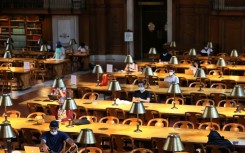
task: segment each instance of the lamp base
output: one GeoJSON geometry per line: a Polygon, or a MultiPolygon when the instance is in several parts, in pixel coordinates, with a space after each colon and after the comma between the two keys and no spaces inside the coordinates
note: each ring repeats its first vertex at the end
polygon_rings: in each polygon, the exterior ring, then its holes
{"type": "Polygon", "coordinates": [[[75,127],[72,125],[68,125],[65,127],[70,128],[75,127]]]}
{"type": "Polygon", "coordinates": [[[113,103],[112,106],[118,106],[118,104],[117,103],[113,103]]]}
{"type": "Polygon", "coordinates": [[[170,109],[179,109],[175,106],[170,109]]]}
{"type": "Polygon", "coordinates": [[[143,131],[139,129],[135,129],[137,130],[134,130],[134,132],[141,132],[143,131]]]}
{"type": "Polygon", "coordinates": [[[223,78],[223,76],[219,76],[219,78],[223,78]]]}
{"type": "Polygon", "coordinates": [[[11,122],[7,120],[5,120],[1,123],[5,124],[9,124],[11,122]]]}
{"type": "Polygon", "coordinates": [[[69,127],[68,128],[74,127],[72,123],[72,120],[70,119],[68,119],[69,124],[65,127],[69,127]]]}
{"type": "Polygon", "coordinates": [[[200,89],[197,91],[201,92],[205,90],[200,89]]]}
{"type": "Polygon", "coordinates": [[[235,110],[234,113],[241,113],[241,110],[235,110]]]}

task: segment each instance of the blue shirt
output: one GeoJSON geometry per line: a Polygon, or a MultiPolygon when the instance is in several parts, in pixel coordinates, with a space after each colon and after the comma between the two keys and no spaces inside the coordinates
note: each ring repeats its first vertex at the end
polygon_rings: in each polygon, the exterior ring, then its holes
{"type": "Polygon", "coordinates": [[[62,150],[64,145],[64,141],[68,138],[70,137],[66,134],[66,133],[58,131],[59,132],[55,135],[52,135],[49,131],[44,133],[43,132],[42,139],[46,141],[46,144],[49,148],[51,150],[54,152],[58,153],[62,151],[60,150],[62,150]]]}

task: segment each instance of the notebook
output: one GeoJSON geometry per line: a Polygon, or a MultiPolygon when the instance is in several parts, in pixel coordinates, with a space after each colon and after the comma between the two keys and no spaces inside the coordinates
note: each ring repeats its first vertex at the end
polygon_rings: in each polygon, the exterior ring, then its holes
{"type": "Polygon", "coordinates": [[[39,147],[29,146],[24,146],[25,153],[40,153],[40,148],[39,147]]]}
{"type": "Polygon", "coordinates": [[[58,100],[58,99],[57,95],[48,95],[49,100],[58,100]]]}
{"type": "Polygon", "coordinates": [[[43,118],[45,123],[49,123],[54,120],[56,120],[56,117],[53,115],[44,115],[43,118]]]}
{"type": "Polygon", "coordinates": [[[158,84],[159,88],[168,88],[170,86],[170,82],[166,81],[158,81],[158,84]]]}

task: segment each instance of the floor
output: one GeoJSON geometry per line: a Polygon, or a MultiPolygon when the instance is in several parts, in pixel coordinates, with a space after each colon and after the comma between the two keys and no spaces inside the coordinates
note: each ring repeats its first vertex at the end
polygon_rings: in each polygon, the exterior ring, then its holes
{"type": "MultiPolygon", "coordinates": [[[[29,113],[29,112],[27,107],[18,105],[20,102],[33,98],[38,97],[47,97],[48,94],[50,94],[51,88],[53,81],[54,80],[44,80],[46,81],[38,80],[31,80],[31,84],[34,85],[30,88],[22,91],[12,91],[11,95],[10,93],[13,102],[13,106],[9,106],[8,105],[7,110],[13,110],[11,109],[18,110],[21,112],[21,117],[26,117],[29,113]]],[[[91,70],[86,70],[88,71],[79,71],[72,73],[73,75],[77,75],[77,78],[78,82],[85,81],[92,82],[90,81],[96,82],[96,76],[97,75],[93,74],[91,70]]],[[[113,64],[113,67],[117,69],[118,70],[124,69],[125,64],[121,62],[108,61],[106,62],[93,62],[93,64],[100,64],[105,72],[106,70],[106,64],[113,64]]],[[[67,82],[71,80],[70,79],[71,74],[68,74],[69,75],[65,75],[63,79],[65,83],[69,83],[67,82]]],[[[0,113],[1,114],[5,113],[4,112],[4,107],[1,106],[0,113]]]]}

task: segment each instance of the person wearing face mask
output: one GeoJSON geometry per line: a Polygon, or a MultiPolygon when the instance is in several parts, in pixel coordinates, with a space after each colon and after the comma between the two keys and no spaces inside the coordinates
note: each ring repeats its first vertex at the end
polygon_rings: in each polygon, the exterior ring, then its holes
{"type": "Polygon", "coordinates": [[[169,71],[169,76],[165,77],[164,80],[165,81],[167,81],[171,83],[179,83],[179,79],[174,73],[174,68],[170,68],[169,71]]]}
{"type": "Polygon", "coordinates": [[[151,96],[149,91],[145,90],[144,86],[144,82],[139,82],[138,85],[138,90],[134,92],[132,102],[145,102],[149,103],[150,102],[150,98],[151,96]]]}
{"type": "Polygon", "coordinates": [[[200,68],[201,68],[200,61],[199,60],[195,60],[190,67],[190,71],[191,69],[194,75],[199,67],[200,68]]]}
{"type": "Polygon", "coordinates": [[[56,153],[60,153],[63,148],[64,144],[64,141],[66,141],[72,148],[76,146],[76,145],[72,139],[68,136],[69,135],[63,132],[59,131],[58,132],[59,125],[58,121],[54,121],[56,120],[50,122],[50,124],[49,129],[50,127],[50,131],[45,132],[42,134],[41,141],[41,145],[42,151],[47,152],[52,151],[50,152],[56,153]]]}
{"type": "Polygon", "coordinates": [[[167,52],[167,49],[163,49],[163,51],[161,55],[160,53],[159,62],[169,62],[170,58],[171,60],[172,55],[167,52]]]}
{"type": "Polygon", "coordinates": [[[206,43],[205,42],[204,47],[201,51],[201,55],[204,56],[209,56],[213,51],[213,49],[208,47],[208,43],[206,43]]]}

